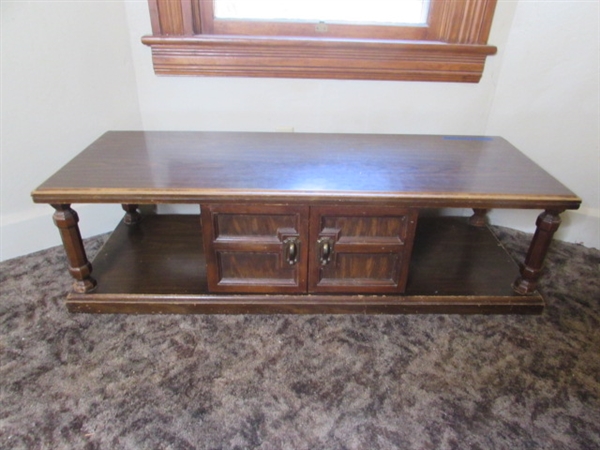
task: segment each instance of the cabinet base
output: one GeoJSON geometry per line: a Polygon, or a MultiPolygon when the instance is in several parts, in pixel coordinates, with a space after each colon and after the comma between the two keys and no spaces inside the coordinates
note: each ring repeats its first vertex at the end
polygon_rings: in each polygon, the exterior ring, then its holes
{"type": "Polygon", "coordinates": [[[445,314],[540,314],[543,310],[543,301],[540,295],[509,298],[505,297],[433,296],[354,296],[324,295],[318,296],[304,295],[290,296],[246,295],[242,296],[206,295],[185,296],[135,295],[83,295],[72,294],[67,301],[68,311],[76,313],[166,314],[422,314],[426,313],[445,314]]]}
{"type": "Polygon", "coordinates": [[[405,295],[299,295],[213,294],[208,291],[199,217],[195,216],[169,215],[144,216],[141,222],[129,226],[120,224],[92,263],[94,276],[98,282],[97,290],[88,294],[71,293],[66,300],[69,311],[82,313],[175,314],[201,313],[206,314],[392,314],[431,313],[490,314],[495,313],[540,314],[545,304],[538,292],[525,296],[515,294],[510,285],[519,274],[518,267],[487,227],[469,227],[466,218],[450,218],[420,219],[417,228],[405,295]]]}

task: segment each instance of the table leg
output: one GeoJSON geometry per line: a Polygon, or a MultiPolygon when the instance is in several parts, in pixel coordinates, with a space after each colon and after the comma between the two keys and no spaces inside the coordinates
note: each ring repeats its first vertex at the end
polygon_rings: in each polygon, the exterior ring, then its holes
{"type": "Polygon", "coordinates": [[[536,289],[538,280],[541,274],[545,257],[553,236],[556,231],[559,227],[561,222],[560,215],[562,211],[556,210],[547,210],[540,214],[536,222],[536,231],[531,242],[523,267],[521,269],[521,276],[517,279],[513,285],[514,291],[519,294],[524,295],[533,293],[536,289]]]}
{"type": "Polygon", "coordinates": [[[488,211],[488,209],[484,209],[474,208],[473,210],[474,214],[469,218],[469,224],[473,226],[480,227],[484,227],[487,223],[487,219],[486,215],[488,211]]]}
{"type": "Polygon", "coordinates": [[[126,214],[123,220],[125,224],[129,225],[133,225],[140,222],[141,218],[141,215],[138,210],[138,205],[134,204],[123,204],[122,207],[126,214]]]}
{"type": "Polygon", "coordinates": [[[78,215],[70,206],[70,204],[58,204],[52,205],[56,210],[53,216],[54,222],[59,229],[69,264],[69,271],[72,276],[76,280],[73,285],[74,291],[78,293],[86,293],[95,289],[97,284],[96,280],[91,277],[92,265],[88,260],[86,255],[78,225],[78,215]]]}

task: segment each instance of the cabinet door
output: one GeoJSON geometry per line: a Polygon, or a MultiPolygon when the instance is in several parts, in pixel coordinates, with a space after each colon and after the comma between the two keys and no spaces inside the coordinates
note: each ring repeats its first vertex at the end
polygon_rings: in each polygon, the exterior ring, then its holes
{"type": "Polygon", "coordinates": [[[407,279],[409,262],[417,219],[416,210],[379,207],[351,206],[328,207],[311,207],[311,244],[309,264],[309,291],[327,293],[403,293],[407,279]]]}
{"type": "Polygon", "coordinates": [[[308,207],[279,205],[211,204],[203,204],[201,208],[209,290],[215,292],[260,293],[297,293],[306,292],[307,278],[307,267],[308,207]]]}

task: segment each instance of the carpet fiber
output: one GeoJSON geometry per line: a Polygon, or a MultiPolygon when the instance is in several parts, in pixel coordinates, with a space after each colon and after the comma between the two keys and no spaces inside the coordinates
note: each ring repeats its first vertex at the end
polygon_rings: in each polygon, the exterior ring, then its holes
{"type": "MultiPolygon", "coordinates": [[[[600,251],[554,241],[547,260],[548,271],[540,285],[548,306],[541,316],[482,315],[342,316],[325,315],[177,316],[76,315],[67,313],[63,301],[71,284],[62,247],[1,263],[0,334],[0,449],[388,449],[392,448],[421,449],[585,449],[600,448],[600,251]]],[[[513,256],[522,260],[531,236],[497,226],[493,229],[513,256]]],[[[107,236],[86,240],[88,254],[93,257],[107,236]]]]}

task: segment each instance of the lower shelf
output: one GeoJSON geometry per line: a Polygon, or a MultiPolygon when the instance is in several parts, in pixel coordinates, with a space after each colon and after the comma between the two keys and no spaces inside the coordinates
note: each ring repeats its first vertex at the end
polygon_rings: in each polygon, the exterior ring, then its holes
{"type": "Polygon", "coordinates": [[[134,226],[119,225],[93,262],[93,275],[99,283],[95,292],[84,294],[71,293],[66,300],[70,312],[101,313],[231,313],[236,314],[259,313],[390,313],[506,313],[533,314],[542,312],[544,304],[540,294],[521,296],[512,291],[511,285],[518,275],[518,267],[498,241],[488,229],[469,226],[464,218],[450,218],[420,219],[417,228],[406,293],[402,295],[249,295],[214,294],[208,293],[200,223],[198,216],[172,215],[150,215],[134,226]]]}

